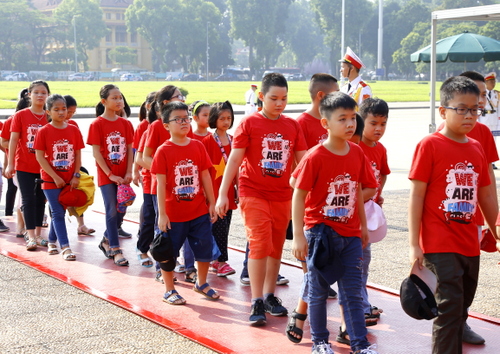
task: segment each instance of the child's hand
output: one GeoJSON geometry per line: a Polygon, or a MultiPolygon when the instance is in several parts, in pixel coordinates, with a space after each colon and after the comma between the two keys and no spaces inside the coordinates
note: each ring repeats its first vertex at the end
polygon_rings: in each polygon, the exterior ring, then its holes
{"type": "Polygon", "coordinates": [[[305,261],[306,258],[308,253],[308,244],[306,238],[305,238],[303,230],[294,230],[294,232],[292,244],[292,255],[297,259],[300,261],[305,261]]]}
{"type": "MultiPolygon", "coordinates": [[[[419,268],[420,269],[424,268],[423,267],[423,252],[420,246],[410,246],[409,255],[409,259],[411,264],[413,264],[414,261],[417,260],[419,268]]],[[[498,244],[497,242],[497,246],[498,248],[498,244]]]]}
{"type": "Polygon", "coordinates": [[[216,203],[215,210],[219,217],[223,218],[225,216],[228,209],[228,206],[229,204],[227,196],[224,196],[220,194],[218,198],[216,203]]]}
{"type": "Polygon", "coordinates": [[[13,169],[14,168],[10,165],[9,164],[5,170],[5,177],[8,178],[12,178],[15,172],[13,169]]]}
{"type": "Polygon", "coordinates": [[[367,246],[369,242],[369,236],[367,227],[361,227],[361,235],[362,247],[364,250],[367,246]]]}
{"type": "Polygon", "coordinates": [[[139,187],[139,185],[141,181],[141,175],[138,173],[134,173],[133,176],[132,182],[137,186],[139,187]]]}
{"type": "Polygon", "coordinates": [[[79,178],[74,177],[70,180],[70,184],[71,188],[77,188],[79,185],[79,180],[80,182],[79,178]]]}
{"type": "Polygon", "coordinates": [[[113,182],[117,184],[117,185],[124,184],[124,179],[120,177],[115,175],[112,175],[108,178],[113,182]]]}
{"type": "Polygon", "coordinates": [[[166,232],[167,232],[167,230],[171,229],[171,226],[170,221],[167,215],[165,214],[160,214],[158,218],[158,226],[161,231],[166,232]]]}
{"type": "Polygon", "coordinates": [[[382,207],[382,206],[384,202],[384,198],[381,196],[380,195],[377,201],[377,204],[382,207]]]}
{"type": "Polygon", "coordinates": [[[123,184],[130,184],[132,181],[132,174],[130,173],[126,173],[126,174],[123,180],[124,180],[123,184]]]}
{"type": "Polygon", "coordinates": [[[58,177],[54,178],[54,182],[57,188],[63,188],[66,184],[66,183],[61,177],[57,176],[58,177]]]}
{"type": "Polygon", "coordinates": [[[217,218],[217,213],[215,211],[215,207],[213,205],[209,204],[209,211],[211,222],[212,224],[216,222],[218,217],[217,218]]]}

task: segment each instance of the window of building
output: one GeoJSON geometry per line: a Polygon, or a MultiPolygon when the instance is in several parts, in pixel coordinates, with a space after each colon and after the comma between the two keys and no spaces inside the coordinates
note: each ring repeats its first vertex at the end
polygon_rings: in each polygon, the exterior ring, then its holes
{"type": "Polygon", "coordinates": [[[137,42],[137,34],[138,33],[134,32],[133,33],[132,32],[130,36],[131,40],[131,43],[136,44],[137,42]]]}
{"type": "Polygon", "coordinates": [[[112,41],[112,29],[109,27],[107,27],[108,30],[106,36],[106,43],[109,45],[111,45],[112,41]]]}
{"type": "Polygon", "coordinates": [[[126,27],[124,26],[117,26],[115,32],[115,40],[117,45],[126,45],[127,43],[127,34],[126,27]]]}
{"type": "Polygon", "coordinates": [[[105,15],[107,20],[110,20],[111,18],[111,13],[106,13],[105,15]]]}

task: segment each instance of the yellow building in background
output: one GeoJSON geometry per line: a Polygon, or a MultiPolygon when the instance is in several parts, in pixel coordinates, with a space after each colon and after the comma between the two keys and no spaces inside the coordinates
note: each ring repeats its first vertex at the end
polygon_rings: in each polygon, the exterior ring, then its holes
{"type": "MultiPolygon", "coordinates": [[[[106,72],[118,66],[109,59],[108,52],[114,48],[122,46],[136,50],[136,61],[135,65],[123,65],[123,70],[145,70],[152,71],[153,67],[152,62],[152,54],[148,43],[141,36],[136,33],[128,33],[125,21],[125,11],[133,2],[133,0],[100,0],[100,6],[103,12],[103,19],[109,31],[105,38],[101,39],[99,46],[88,52],[88,58],[89,71],[97,71],[106,72]]],[[[33,5],[38,9],[44,13],[49,14],[57,8],[63,0],[32,0],[33,5]]]]}

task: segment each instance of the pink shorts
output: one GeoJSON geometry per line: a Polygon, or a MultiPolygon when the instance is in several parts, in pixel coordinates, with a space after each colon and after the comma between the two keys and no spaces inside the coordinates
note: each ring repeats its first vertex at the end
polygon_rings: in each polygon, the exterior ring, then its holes
{"type": "Polygon", "coordinates": [[[291,217],[291,200],[287,201],[269,201],[261,198],[251,197],[240,197],[240,208],[249,244],[249,258],[254,259],[261,259],[269,256],[276,259],[281,259],[282,250],[286,235],[286,231],[291,217]]]}

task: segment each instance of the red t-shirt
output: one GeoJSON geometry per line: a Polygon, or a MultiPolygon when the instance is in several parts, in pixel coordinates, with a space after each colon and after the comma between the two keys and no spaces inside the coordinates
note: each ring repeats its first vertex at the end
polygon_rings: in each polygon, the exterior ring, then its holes
{"type": "Polygon", "coordinates": [[[146,130],[148,129],[149,125],[149,123],[147,119],[143,119],[138,125],[135,131],[134,136],[133,149],[137,150],[138,149],[141,138],[146,130]]]}
{"type": "Polygon", "coordinates": [[[306,230],[316,225],[323,223],[333,228],[339,235],[349,237],[355,236],[360,238],[360,221],[358,213],[357,191],[359,183],[364,188],[376,188],[377,184],[367,158],[360,147],[354,143],[348,142],[350,149],[346,155],[340,156],[332,153],[321,144],[311,149],[301,161],[293,173],[293,177],[296,178],[296,188],[308,191],[305,202],[305,215],[304,219],[306,230]]]}
{"type": "Polygon", "coordinates": [[[212,167],[212,165],[203,144],[197,140],[191,139],[189,144],[185,146],[179,146],[170,141],[166,141],[163,145],[158,148],[152,163],[151,173],[156,174],[162,174],[166,175],[166,212],[171,222],[182,222],[189,221],[208,213],[208,208],[206,199],[201,181],[201,172],[212,167]]]}
{"type": "Polygon", "coordinates": [[[0,132],[3,128],[3,122],[0,122],[0,132]]]}
{"type": "MultiPolygon", "coordinates": [[[[223,157],[221,149],[217,142],[215,141],[214,137],[211,133],[210,135],[205,137],[202,142],[204,144],[213,166],[210,170],[210,174],[212,179],[215,198],[218,199],[219,191],[222,181],[223,174],[226,166],[226,162],[223,157]]],[[[235,201],[235,183],[228,191],[229,209],[238,209],[235,201]]],[[[231,149],[231,144],[223,146],[227,158],[229,157],[231,149]]],[[[230,141],[232,141],[232,137],[230,135],[230,141]]]]}
{"type": "Polygon", "coordinates": [[[45,114],[39,119],[33,114],[29,108],[22,109],[14,114],[11,126],[10,131],[19,133],[19,140],[16,148],[15,159],[16,170],[26,172],[40,174],[40,166],[36,159],[34,145],[36,135],[39,129],[48,123],[47,118],[45,114]]]}
{"type": "Polygon", "coordinates": [[[427,186],[421,222],[420,243],[424,253],[456,253],[471,257],[479,255],[478,232],[474,215],[478,207],[478,189],[490,184],[488,169],[488,163],[481,145],[475,140],[471,139],[466,143],[458,143],[444,136],[440,133],[435,133],[426,137],[417,145],[410,172],[409,178],[425,182],[427,186]]]}
{"type": "Polygon", "coordinates": [[[10,140],[10,129],[13,117],[14,116],[10,116],[3,124],[1,132],[0,137],[6,140],[10,140]]]}
{"type": "Polygon", "coordinates": [[[233,148],[247,148],[240,170],[239,181],[239,192],[242,197],[255,197],[273,201],[286,201],[291,199],[292,191],[289,182],[292,164],[295,159],[294,152],[299,151],[307,151],[307,145],[298,121],[284,115],[276,120],[267,119],[261,113],[255,113],[243,118],[234,135],[233,148]]]}
{"type": "Polygon", "coordinates": [[[375,195],[371,199],[376,202],[378,201],[381,193],[381,181],[382,177],[391,174],[387,161],[387,152],[385,147],[378,141],[375,146],[371,147],[366,145],[362,140],[359,145],[362,149],[365,154],[372,169],[377,183],[377,190],[375,195]]]}
{"type": "MultiPolygon", "coordinates": [[[[76,126],[69,124],[63,129],[59,129],[50,124],[39,129],[35,142],[35,149],[44,151],[46,159],[57,174],[68,184],[75,173],[75,152],[84,148],[85,146],[81,132],[76,126]]],[[[41,168],[41,176],[44,181],[53,182],[53,178],[41,168]]],[[[55,183],[42,183],[42,189],[57,189],[55,183]]]]}
{"type": "MultiPolygon", "coordinates": [[[[147,194],[154,194],[156,195],[156,190],[152,193],[151,186],[151,174],[149,170],[143,167],[141,167],[140,172],[142,176],[142,181],[143,193],[147,194]]],[[[146,129],[146,130],[141,137],[139,143],[138,147],[137,152],[143,153],[144,149],[144,145],[147,138],[148,133],[149,129],[146,129]]]]}
{"type": "MultiPolygon", "coordinates": [[[[150,124],[148,131],[148,136],[145,143],[145,147],[152,149],[152,153],[151,155],[153,158],[157,149],[166,141],[170,138],[170,133],[165,127],[162,119],[159,119],[154,122],[150,124]]],[[[157,186],[156,182],[156,178],[153,173],[151,177],[151,194],[156,195],[157,186]]],[[[187,136],[191,138],[193,137],[192,129],[190,125],[190,130],[187,136]]],[[[172,122],[176,124],[178,123],[172,122]]]]}
{"type": "Polygon", "coordinates": [[[208,134],[203,136],[199,135],[198,135],[193,132],[192,138],[197,140],[201,142],[207,137],[212,135],[211,131],[210,133],[209,131],[208,134]]]}
{"type": "Polygon", "coordinates": [[[310,149],[316,145],[326,140],[328,136],[327,130],[322,126],[320,120],[305,112],[304,112],[296,119],[302,129],[304,136],[306,140],[308,149],[310,149]]]}
{"type": "MultiPolygon", "coordinates": [[[[124,177],[127,171],[127,147],[133,143],[133,126],[127,119],[120,117],[113,121],[110,121],[100,116],[91,123],[87,140],[87,145],[98,145],[101,153],[107,165],[111,170],[113,175],[124,177]]],[[[96,162],[98,174],[98,186],[114,183],[106,175],[96,162]]]]}
{"type": "Polygon", "coordinates": [[[69,119],[67,123],[75,126],[78,128],[79,128],[79,127],[76,121],[71,119],[69,119]]]}

